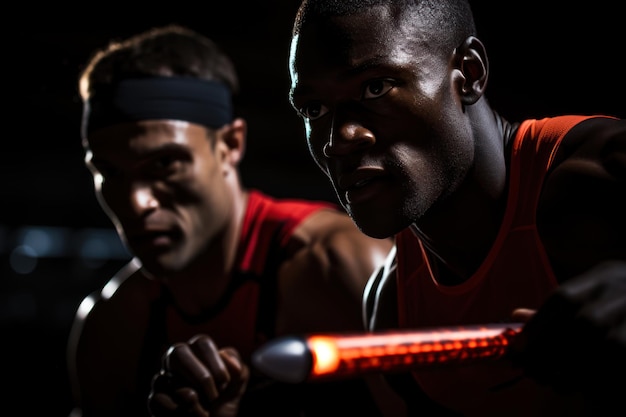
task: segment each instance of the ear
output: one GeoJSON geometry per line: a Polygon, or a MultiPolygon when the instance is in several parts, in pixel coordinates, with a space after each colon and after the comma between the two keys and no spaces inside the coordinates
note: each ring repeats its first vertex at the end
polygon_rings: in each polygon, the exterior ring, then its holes
{"type": "Polygon", "coordinates": [[[237,166],[243,157],[245,151],[245,147],[247,135],[247,124],[245,120],[241,118],[236,118],[229,124],[221,128],[218,134],[222,138],[221,142],[226,146],[224,147],[225,153],[225,159],[231,166],[237,166]]]}
{"type": "Polygon", "coordinates": [[[470,35],[455,51],[455,64],[457,71],[455,72],[458,77],[454,82],[459,88],[459,96],[463,105],[471,105],[477,102],[479,98],[483,95],[486,88],[488,76],[489,66],[488,59],[484,45],[478,38],[470,35]]]}

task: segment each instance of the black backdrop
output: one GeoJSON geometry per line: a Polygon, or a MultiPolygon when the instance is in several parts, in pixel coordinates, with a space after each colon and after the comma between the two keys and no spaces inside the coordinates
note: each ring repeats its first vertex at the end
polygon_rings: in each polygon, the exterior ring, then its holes
{"type": "MultiPolygon", "coordinates": [[[[94,48],[102,47],[112,38],[121,38],[156,25],[174,22],[189,26],[215,39],[236,62],[243,89],[236,102],[236,112],[249,121],[249,141],[242,169],[244,183],[279,196],[297,196],[334,200],[330,186],[307,154],[301,123],[287,103],[287,55],[290,25],[297,5],[294,0],[251,2],[233,1],[187,7],[183,4],[141,13],[93,4],[89,10],[36,9],[5,16],[5,24],[13,20],[13,32],[4,31],[3,54],[4,129],[0,154],[0,336],[5,382],[10,388],[7,397],[20,415],[68,416],[69,404],[64,350],[71,317],[83,297],[100,286],[125,259],[123,253],[91,263],[79,260],[77,240],[87,232],[112,231],[93,196],[89,174],[83,165],[79,136],[80,105],[75,87],[78,72],[94,48]],[[19,246],[27,232],[35,230],[52,232],[52,249],[34,265],[19,246]],[[31,267],[28,273],[15,271],[20,259],[31,267]]],[[[616,3],[600,0],[583,7],[557,10],[546,2],[474,2],[479,32],[490,53],[492,74],[487,92],[491,102],[504,116],[512,120],[566,113],[603,113],[625,117],[626,75],[622,65],[626,38],[616,3]]],[[[118,242],[110,241],[119,254],[118,242]]]]}

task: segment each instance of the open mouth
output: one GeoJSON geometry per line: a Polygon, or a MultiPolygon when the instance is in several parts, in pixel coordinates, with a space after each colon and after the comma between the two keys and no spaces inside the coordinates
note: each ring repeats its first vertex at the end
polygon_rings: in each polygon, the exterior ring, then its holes
{"type": "Polygon", "coordinates": [[[384,193],[388,186],[383,177],[370,177],[370,178],[359,180],[345,190],[345,198],[348,203],[353,204],[361,203],[374,198],[380,198],[381,194],[384,193]]]}
{"type": "Polygon", "coordinates": [[[169,247],[180,237],[180,233],[169,231],[149,231],[151,232],[146,232],[135,234],[129,237],[129,241],[132,246],[150,246],[154,248],[165,248],[169,247]]]}

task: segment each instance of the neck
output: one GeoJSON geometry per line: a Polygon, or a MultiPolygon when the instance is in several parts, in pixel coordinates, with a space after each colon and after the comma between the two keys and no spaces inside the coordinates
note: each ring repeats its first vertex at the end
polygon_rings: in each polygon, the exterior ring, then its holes
{"type": "Polygon", "coordinates": [[[497,237],[506,207],[508,170],[507,172],[508,158],[505,154],[507,131],[512,126],[495,113],[483,99],[467,109],[468,116],[472,122],[475,147],[474,162],[466,177],[452,196],[432,207],[427,214],[411,227],[414,234],[420,238],[441,276],[441,282],[449,285],[461,283],[470,278],[481,265],[497,237]]]}
{"type": "Polygon", "coordinates": [[[213,239],[204,250],[189,267],[164,281],[172,297],[173,302],[184,316],[200,316],[214,309],[220,302],[227,291],[232,280],[232,272],[236,262],[243,222],[248,200],[248,192],[242,191],[234,197],[232,207],[233,213],[226,227],[220,235],[221,237],[213,239]]]}

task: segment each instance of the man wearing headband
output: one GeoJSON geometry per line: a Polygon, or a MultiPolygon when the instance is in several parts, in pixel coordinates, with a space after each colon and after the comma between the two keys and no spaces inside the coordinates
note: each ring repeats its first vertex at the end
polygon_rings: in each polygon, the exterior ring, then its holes
{"type": "Polygon", "coordinates": [[[362,330],[361,299],[366,281],[392,248],[392,240],[370,238],[360,232],[346,214],[328,202],[278,199],[242,185],[238,169],[245,148],[246,122],[234,116],[232,96],[238,89],[238,80],[232,63],[211,40],[180,26],[168,26],[145,32],[96,52],[79,79],[84,108],[82,132],[86,163],[92,174],[98,200],[134,258],[99,291],[87,297],[78,310],[68,345],[68,360],[76,407],[74,415],[90,416],[249,415],[299,416],[315,410],[324,415],[382,415],[372,395],[378,392],[363,380],[295,387],[266,381],[249,365],[250,355],[259,345],[278,335],[306,332],[362,330]]]}

